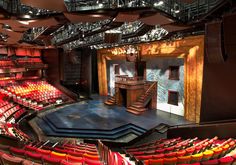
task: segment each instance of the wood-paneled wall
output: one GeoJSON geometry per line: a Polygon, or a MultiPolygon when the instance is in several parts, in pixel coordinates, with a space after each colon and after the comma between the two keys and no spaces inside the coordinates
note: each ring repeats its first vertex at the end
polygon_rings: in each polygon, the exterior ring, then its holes
{"type": "MultiPolygon", "coordinates": [[[[203,72],[204,56],[204,36],[203,35],[199,36],[195,36],[187,37],[183,39],[169,42],[164,41],[154,42],[146,44],[141,44],[137,45],[140,51],[141,55],[141,59],[144,60],[155,58],[167,57],[184,58],[185,60],[185,69],[184,73],[185,79],[184,77],[185,82],[184,89],[185,118],[190,121],[199,122],[200,120],[200,110],[201,106],[202,86],[203,72]]],[[[106,60],[115,60],[117,59],[122,60],[126,60],[126,55],[121,53],[114,55],[113,53],[115,49],[123,49],[121,48],[102,49],[98,51],[98,65],[99,91],[100,95],[108,95],[106,60]]]]}

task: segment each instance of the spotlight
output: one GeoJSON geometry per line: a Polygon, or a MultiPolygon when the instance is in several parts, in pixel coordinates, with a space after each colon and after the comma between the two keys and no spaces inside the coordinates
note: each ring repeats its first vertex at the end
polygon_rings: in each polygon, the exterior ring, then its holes
{"type": "Polygon", "coordinates": [[[102,8],[104,6],[103,3],[99,3],[98,6],[98,7],[102,8]]]}
{"type": "Polygon", "coordinates": [[[32,16],[28,14],[23,14],[25,15],[21,15],[20,18],[27,19],[31,19],[32,17],[32,16]]]}
{"type": "Polygon", "coordinates": [[[7,24],[3,24],[2,27],[2,29],[4,29],[8,31],[12,31],[12,30],[11,26],[7,24]]]}
{"type": "Polygon", "coordinates": [[[156,7],[161,6],[165,3],[162,1],[162,0],[154,3],[155,8],[156,7]]]}
{"type": "Polygon", "coordinates": [[[29,14],[33,14],[33,11],[29,10],[28,12],[29,14]]]}
{"type": "Polygon", "coordinates": [[[174,13],[178,14],[179,12],[180,14],[180,9],[179,5],[175,3],[174,6],[174,13]]]}

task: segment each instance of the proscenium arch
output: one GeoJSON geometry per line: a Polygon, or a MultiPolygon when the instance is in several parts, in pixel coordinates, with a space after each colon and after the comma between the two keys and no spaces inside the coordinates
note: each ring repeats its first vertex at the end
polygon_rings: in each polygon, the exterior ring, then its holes
{"type": "MultiPolygon", "coordinates": [[[[158,57],[165,57],[184,58],[184,104],[185,112],[184,116],[187,120],[199,123],[200,119],[200,114],[202,91],[203,72],[204,58],[204,35],[194,36],[184,38],[184,39],[167,42],[168,41],[160,41],[136,45],[140,48],[141,57],[143,60],[158,57]]],[[[108,94],[107,79],[107,73],[106,60],[126,60],[125,54],[120,54],[116,55],[112,54],[112,50],[120,47],[104,49],[98,50],[98,68],[99,90],[99,94],[105,96],[108,94]]]]}

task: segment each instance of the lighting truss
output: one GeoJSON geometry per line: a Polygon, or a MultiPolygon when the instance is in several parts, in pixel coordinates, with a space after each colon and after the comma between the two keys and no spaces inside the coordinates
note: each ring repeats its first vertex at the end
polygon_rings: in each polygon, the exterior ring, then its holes
{"type": "Polygon", "coordinates": [[[28,42],[32,42],[33,41],[48,28],[46,27],[34,27],[26,31],[25,32],[22,37],[22,41],[28,42]]]}
{"type": "Polygon", "coordinates": [[[65,25],[60,28],[55,32],[52,34],[50,35],[53,35],[52,42],[54,44],[60,43],[61,42],[72,37],[77,36],[81,38],[82,41],[83,39],[85,34],[91,32],[95,31],[99,29],[102,29],[103,26],[107,24],[112,20],[108,19],[105,19],[107,20],[104,20],[92,23],[82,23],[82,22],[75,24],[69,24],[65,25]]]}
{"type": "Polygon", "coordinates": [[[183,21],[187,21],[192,20],[201,15],[205,14],[220,3],[223,0],[195,0],[191,3],[186,3],[182,2],[179,0],[65,0],[65,3],[67,7],[67,10],[71,12],[84,11],[98,10],[123,8],[144,8],[142,7],[157,9],[169,14],[183,21]]]}
{"type": "Polygon", "coordinates": [[[162,38],[168,34],[168,31],[161,27],[157,26],[155,28],[149,31],[149,32],[142,36],[139,36],[126,39],[122,39],[121,42],[117,43],[103,43],[105,34],[105,32],[99,33],[95,35],[83,38],[85,39],[83,40],[77,40],[63,45],[63,49],[66,50],[70,50],[81,47],[85,47],[89,46],[92,49],[100,49],[104,48],[113,47],[120,45],[133,44],[133,43],[144,42],[148,42],[157,40],[161,40],[162,38]]]}

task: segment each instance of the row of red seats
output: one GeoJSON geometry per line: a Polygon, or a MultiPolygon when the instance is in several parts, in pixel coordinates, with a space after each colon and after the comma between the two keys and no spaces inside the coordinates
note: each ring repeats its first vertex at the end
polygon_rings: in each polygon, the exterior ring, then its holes
{"type": "Polygon", "coordinates": [[[1,59],[0,62],[0,69],[5,68],[13,68],[17,67],[26,66],[44,65],[41,59],[39,58],[21,58],[16,60],[8,59],[1,59]]]}
{"type": "Polygon", "coordinates": [[[16,157],[6,153],[0,151],[0,156],[1,164],[6,165],[32,165],[32,164],[36,165],[40,165],[40,164],[33,162],[29,160],[24,159],[16,157]]]}
{"type": "Polygon", "coordinates": [[[22,58],[15,60],[19,63],[24,63],[22,64],[27,63],[42,63],[42,60],[39,58],[22,58]]]}
{"type": "Polygon", "coordinates": [[[13,117],[14,121],[18,121],[23,115],[27,113],[28,112],[24,109],[26,108],[23,108],[21,109],[14,114],[13,113],[13,117]]]}
{"type": "Polygon", "coordinates": [[[5,95],[0,93],[0,118],[1,124],[0,122],[1,134],[3,134],[19,138],[21,140],[28,140],[29,138],[27,135],[20,131],[17,127],[16,121],[20,119],[18,118],[21,117],[23,113],[27,113],[23,107],[22,109],[20,105],[16,105],[13,103],[7,100],[6,101],[5,95]]]}
{"type": "Polygon", "coordinates": [[[68,100],[69,98],[60,91],[45,81],[26,81],[19,83],[15,82],[11,82],[8,84],[3,84],[5,85],[4,89],[1,89],[2,92],[10,97],[13,97],[14,102],[18,102],[17,103],[25,106],[37,111],[44,109],[44,107],[56,104],[59,104],[64,102],[68,100]]]}
{"type": "Polygon", "coordinates": [[[5,59],[1,59],[0,62],[0,68],[11,68],[15,66],[15,65],[12,60],[7,59],[3,60],[5,59]]]}
{"type": "Polygon", "coordinates": [[[7,122],[9,118],[10,117],[14,115],[12,114],[14,114],[22,108],[18,105],[17,105],[15,106],[4,112],[4,113],[0,118],[1,121],[3,121],[3,120],[7,122]]]}
{"type": "MultiPolygon", "coordinates": [[[[95,146],[91,146],[87,145],[86,146],[76,145],[68,145],[72,147],[70,148],[78,149],[82,149],[85,151],[83,155],[81,156],[76,156],[71,154],[73,153],[77,153],[77,151],[70,151],[69,153],[65,152],[57,152],[53,150],[53,146],[51,149],[47,149],[50,147],[45,146],[41,146],[39,147],[31,145],[25,145],[25,147],[22,147],[23,149],[8,146],[4,145],[6,146],[1,146],[1,147],[4,151],[5,152],[9,153],[14,156],[20,158],[27,159],[33,162],[43,164],[61,164],[66,165],[75,164],[80,163],[78,164],[98,165],[102,165],[101,161],[96,148],[95,146]],[[91,151],[86,152],[86,149],[94,150],[93,151],[93,155],[91,155],[91,151]]],[[[61,145],[57,147],[63,147],[61,145]]]]}
{"type": "Polygon", "coordinates": [[[153,143],[146,144],[140,149],[136,146],[134,147],[126,148],[126,152],[134,157],[139,160],[144,161],[145,164],[174,164],[193,163],[211,160],[212,159],[217,160],[223,157],[228,153],[232,151],[236,147],[235,140],[231,139],[225,140],[218,140],[216,136],[215,138],[210,139],[200,140],[194,139],[180,140],[180,138],[168,140],[160,140],[153,143]]]}

